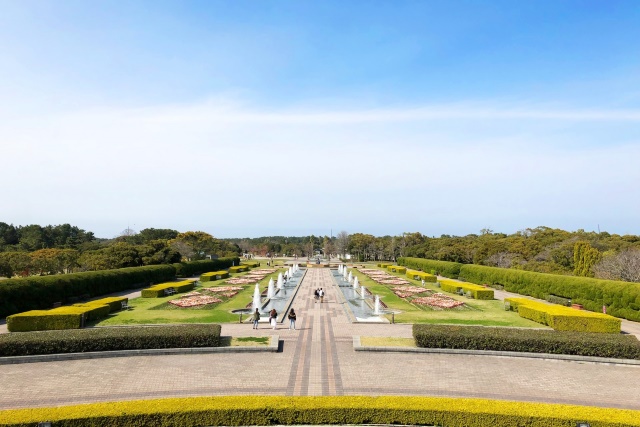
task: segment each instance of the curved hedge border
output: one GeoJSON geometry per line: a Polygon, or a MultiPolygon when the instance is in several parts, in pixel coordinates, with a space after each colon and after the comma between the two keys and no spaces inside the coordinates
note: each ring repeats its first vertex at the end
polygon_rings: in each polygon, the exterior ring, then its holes
{"type": "Polygon", "coordinates": [[[435,274],[437,273],[442,276],[457,279],[460,274],[460,270],[463,264],[453,262],[432,260],[426,259],[406,257],[401,257],[397,260],[399,264],[414,269],[421,270],[428,273],[435,274]]]}
{"type": "Polygon", "coordinates": [[[184,325],[169,325],[145,327],[93,328],[58,331],[58,330],[4,334],[0,334],[0,356],[19,356],[49,354],[143,349],[181,348],[204,347],[217,347],[220,343],[221,326],[216,324],[188,324],[184,325]]]}
{"type": "Polygon", "coordinates": [[[86,295],[93,297],[144,286],[149,284],[172,280],[175,276],[175,268],[170,265],[155,265],[149,266],[56,275],[46,276],[37,276],[15,279],[4,280],[0,282],[0,317],[31,310],[50,309],[55,302],[69,303],[76,301],[86,295]]]}
{"type": "Polygon", "coordinates": [[[326,397],[227,396],[165,399],[101,403],[50,408],[36,408],[0,411],[0,426],[13,427],[30,427],[44,420],[52,421],[55,427],[119,426],[130,427],[147,425],[162,426],[275,425],[372,424],[435,425],[451,427],[510,427],[515,426],[546,427],[559,426],[574,427],[577,422],[588,421],[593,427],[640,427],[640,411],[567,405],[503,401],[480,399],[465,399],[397,396],[391,397],[373,397],[351,396],[326,397]]]}
{"type": "Polygon", "coordinates": [[[640,360],[640,341],[633,335],[591,333],[581,332],[572,332],[515,328],[447,325],[427,325],[413,324],[413,335],[417,346],[423,348],[436,348],[503,351],[558,354],[640,360]]]}
{"type": "Polygon", "coordinates": [[[240,259],[237,257],[229,257],[227,258],[222,258],[210,260],[205,260],[186,262],[172,264],[176,271],[176,277],[189,277],[212,271],[225,270],[232,266],[236,266],[240,264],[240,259]]]}

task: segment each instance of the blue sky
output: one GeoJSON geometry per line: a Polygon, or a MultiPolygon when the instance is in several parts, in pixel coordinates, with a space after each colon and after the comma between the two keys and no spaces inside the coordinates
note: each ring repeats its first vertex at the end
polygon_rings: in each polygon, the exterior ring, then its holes
{"type": "Polygon", "coordinates": [[[319,234],[342,230],[380,235],[417,231],[429,235],[474,233],[486,227],[505,232],[543,225],[554,227],[640,234],[640,166],[640,4],[635,1],[428,1],[296,2],[290,1],[166,2],[0,1],[0,178],[3,183],[0,220],[16,224],[69,222],[109,238],[129,226],[208,231],[218,237],[319,234]]]}

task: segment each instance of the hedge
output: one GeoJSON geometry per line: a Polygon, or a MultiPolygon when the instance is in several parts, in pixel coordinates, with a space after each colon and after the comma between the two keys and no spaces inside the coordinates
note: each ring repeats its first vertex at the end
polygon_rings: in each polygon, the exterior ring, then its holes
{"type": "Polygon", "coordinates": [[[36,276],[0,281],[0,317],[31,310],[48,309],[56,302],[71,303],[85,296],[93,297],[121,291],[164,281],[171,280],[175,277],[175,268],[170,265],[156,265],[149,266],[56,275],[46,276],[36,276]]]}
{"type": "Polygon", "coordinates": [[[225,258],[176,263],[172,264],[176,271],[176,276],[181,277],[189,277],[212,271],[224,270],[234,265],[239,265],[240,259],[236,257],[231,257],[225,258]]]}
{"type": "Polygon", "coordinates": [[[636,321],[640,321],[640,283],[635,283],[571,276],[556,275],[511,269],[506,269],[475,265],[463,265],[460,271],[460,275],[469,281],[479,284],[492,284],[502,285],[507,291],[530,296],[540,299],[546,299],[549,295],[553,295],[571,300],[575,304],[581,304],[586,309],[599,313],[605,305],[607,309],[607,313],[613,316],[636,321]]]}
{"type": "Polygon", "coordinates": [[[193,289],[195,281],[191,280],[185,280],[177,282],[170,282],[158,284],[151,287],[141,290],[141,298],[156,298],[165,296],[164,292],[166,289],[173,288],[175,289],[176,293],[181,293],[186,292],[193,289]]]}
{"type": "Polygon", "coordinates": [[[640,360],[640,342],[634,335],[590,333],[516,328],[451,325],[434,325],[414,324],[413,329],[413,335],[417,346],[424,348],[438,348],[524,352],[575,355],[640,360]]]}
{"type": "Polygon", "coordinates": [[[389,265],[388,267],[387,265],[387,270],[392,272],[401,273],[401,274],[406,273],[406,267],[399,266],[395,265],[389,265]]]}
{"type": "Polygon", "coordinates": [[[377,267],[379,267],[385,269],[389,266],[394,264],[388,263],[377,263],[377,267]]]}
{"type": "Polygon", "coordinates": [[[419,271],[407,269],[406,274],[406,276],[410,278],[410,279],[419,280],[424,280],[425,282],[429,282],[434,283],[437,281],[437,277],[434,275],[427,273],[419,271]]]}
{"type": "Polygon", "coordinates": [[[242,262],[241,265],[245,265],[251,268],[256,268],[260,266],[260,263],[255,261],[248,261],[246,262],[242,262]]]}
{"type": "Polygon", "coordinates": [[[230,273],[237,273],[247,271],[250,269],[248,266],[240,265],[238,266],[233,266],[228,269],[230,273]]]}
{"type": "Polygon", "coordinates": [[[414,269],[421,270],[427,272],[434,272],[434,274],[440,275],[455,279],[459,277],[461,268],[463,264],[452,262],[406,257],[400,257],[398,260],[398,264],[414,269]]]}
{"type": "Polygon", "coordinates": [[[458,290],[462,289],[465,293],[470,291],[473,297],[474,298],[480,300],[490,300],[494,299],[494,290],[490,289],[471,283],[454,281],[454,280],[441,279],[439,281],[441,289],[447,292],[454,293],[458,293],[458,290]]]}
{"type": "Polygon", "coordinates": [[[183,325],[168,325],[147,327],[141,326],[108,328],[104,327],[59,331],[55,330],[14,334],[0,334],[0,356],[15,356],[103,351],[142,349],[177,348],[206,347],[217,347],[220,343],[221,326],[216,324],[187,324],[183,325]]]}
{"type": "Polygon", "coordinates": [[[122,309],[122,302],[128,302],[128,297],[107,297],[103,298],[97,300],[91,301],[81,304],[74,304],[74,306],[84,306],[97,305],[101,306],[107,304],[110,308],[110,313],[118,311],[122,309]]]}
{"type": "Polygon", "coordinates": [[[10,332],[24,332],[63,329],[74,329],[82,327],[82,323],[83,315],[85,320],[97,320],[106,317],[110,312],[110,306],[106,304],[92,304],[88,303],[71,306],[60,307],[50,310],[35,310],[12,315],[7,317],[7,327],[10,332]]]}
{"type": "Polygon", "coordinates": [[[213,271],[215,272],[211,272],[203,273],[200,277],[200,282],[208,282],[214,280],[218,280],[229,277],[229,272],[225,271],[213,271]]]}
{"type": "Polygon", "coordinates": [[[202,397],[110,402],[47,408],[32,408],[0,411],[0,426],[13,427],[30,427],[43,420],[52,421],[55,427],[77,427],[112,426],[135,427],[145,425],[194,427],[192,426],[275,425],[381,424],[434,425],[453,427],[509,427],[516,426],[543,427],[562,426],[573,427],[579,422],[588,421],[593,427],[640,427],[640,411],[570,405],[459,398],[394,396],[376,397],[350,396],[315,396],[295,397],[273,396],[224,396],[220,397],[202,397]]]}
{"type": "Polygon", "coordinates": [[[505,303],[509,303],[511,309],[517,311],[520,316],[551,327],[556,330],[567,331],[591,332],[604,333],[621,333],[621,320],[612,316],[599,313],[587,312],[557,305],[552,305],[530,300],[525,298],[505,298],[505,303]]]}

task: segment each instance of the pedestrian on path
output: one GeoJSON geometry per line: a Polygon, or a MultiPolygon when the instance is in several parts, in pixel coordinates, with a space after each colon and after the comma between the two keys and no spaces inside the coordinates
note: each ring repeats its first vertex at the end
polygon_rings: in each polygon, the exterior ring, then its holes
{"type": "Polygon", "coordinates": [[[260,314],[258,308],[256,308],[256,309],[251,318],[251,319],[253,323],[253,329],[258,329],[258,323],[260,319],[260,314]]]}
{"type": "Polygon", "coordinates": [[[291,329],[295,330],[296,316],[296,314],[293,308],[291,308],[288,315],[288,319],[290,320],[290,324],[289,328],[291,331],[291,329]]]}
{"type": "Polygon", "coordinates": [[[270,323],[273,327],[273,330],[275,330],[277,325],[277,313],[275,309],[272,309],[270,312],[270,323]]]}
{"type": "Polygon", "coordinates": [[[317,287],[314,291],[314,303],[317,303],[319,298],[319,290],[317,287]]]}
{"type": "Polygon", "coordinates": [[[320,302],[323,303],[324,297],[325,294],[323,289],[321,288],[320,287],[319,294],[320,298],[320,302]]]}

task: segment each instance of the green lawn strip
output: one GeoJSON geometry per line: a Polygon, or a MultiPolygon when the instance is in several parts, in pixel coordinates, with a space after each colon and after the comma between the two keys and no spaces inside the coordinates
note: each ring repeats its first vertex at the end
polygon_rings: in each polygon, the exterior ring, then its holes
{"type": "MultiPolygon", "coordinates": [[[[390,309],[402,311],[395,315],[393,320],[397,323],[453,324],[493,326],[504,326],[540,328],[540,324],[521,317],[516,313],[504,310],[504,302],[497,300],[476,300],[444,292],[433,283],[427,283],[422,287],[421,281],[408,278],[403,274],[390,272],[385,269],[367,265],[366,267],[386,271],[393,276],[407,280],[411,285],[437,292],[441,292],[456,300],[463,301],[469,307],[465,309],[448,309],[438,310],[413,304],[395,295],[391,289],[397,285],[385,285],[375,282],[355,269],[351,270],[358,278],[359,282],[373,293],[379,295],[381,299],[390,309]]],[[[389,320],[391,315],[385,315],[389,320]]]]}
{"type": "Polygon", "coordinates": [[[236,337],[224,336],[220,338],[220,347],[247,347],[251,346],[264,347],[269,345],[270,337],[236,337]]]}
{"type": "MultiPolygon", "coordinates": [[[[130,299],[129,304],[133,309],[115,313],[96,323],[100,326],[115,325],[150,324],[183,323],[232,323],[237,322],[239,318],[238,314],[231,313],[231,310],[245,308],[252,300],[255,285],[237,285],[244,287],[239,293],[226,301],[216,304],[190,308],[167,307],[166,302],[180,297],[175,295],[157,298],[140,298],[130,299]]],[[[206,282],[194,289],[201,292],[203,288],[223,286],[237,286],[226,283],[224,279],[206,282]]],[[[284,271],[280,266],[278,271],[265,277],[260,283],[260,289],[266,288],[270,278],[277,279],[278,273],[284,271]]],[[[247,272],[235,274],[231,277],[241,277],[248,274],[247,272]]],[[[264,265],[257,269],[268,268],[264,265]]]]}
{"type": "Polygon", "coordinates": [[[378,337],[360,336],[360,342],[362,346],[371,347],[411,347],[416,348],[415,339],[413,338],[386,337],[378,337]]]}

